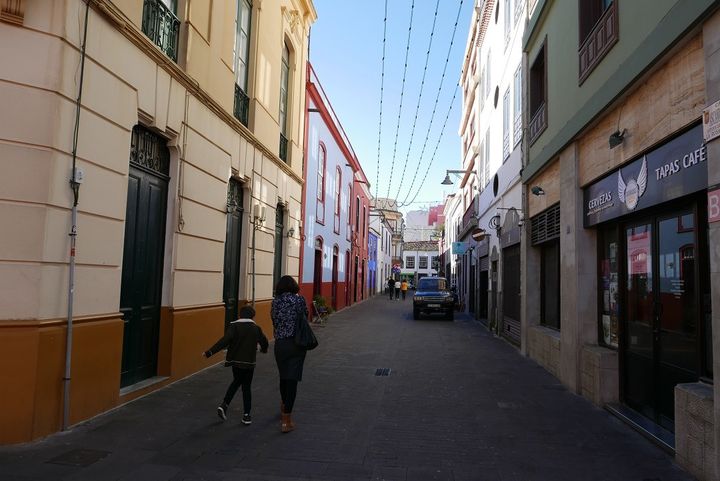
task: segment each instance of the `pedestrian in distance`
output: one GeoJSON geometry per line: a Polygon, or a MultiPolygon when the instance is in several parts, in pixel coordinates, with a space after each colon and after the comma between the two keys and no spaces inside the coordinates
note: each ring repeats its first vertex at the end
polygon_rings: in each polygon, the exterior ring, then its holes
{"type": "Polygon", "coordinates": [[[253,379],[258,343],[262,353],[267,353],[269,344],[267,339],[262,330],[254,321],[255,311],[251,306],[243,306],[239,312],[239,319],[230,322],[223,336],[211,347],[202,354],[208,358],[223,349],[227,349],[225,366],[232,368],[233,379],[228,388],[222,402],[217,409],[217,414],[223,421],[227,419],[228,408],[238,388],[242,387],[243,403],[243,414],[241,422],[246,425],[251,424],[251,411],[252,403],[251,384],[253,379]]]}
{"type": "Polygon", "coordinates": [[[302,379],[304,362],[306,355],[306,350],[295,344],[295,336],[298,321],[302,320],[302,316],[308,316],[306,301],[299,293],[299,287],[295,279],[288,275],[281,277],[276,287],[276,294],[271,306],[271,318],[273,323],[275,343],[274,352],[280,380],[279,384],[281,400],[281,432],[286,433],[295,429],[295,425],[292,419],[292,414],[297,393],[297,385],[302,379]]]}
{"type": "Polygon", "coordinates": [[[394,279],[390,276],[387,281],[387,288],[389,295],[389,300],[393,300],[394,287],[395,283],[394,279]]]}
{"type": "Polygon", "coordinates": [[[403,280],[401,283],[401,288],[402,298],[403,302],[406,298],[406,294],[408,289],[408,284],[407,280],[403,280]]]}
{"type": "Polygon", "coordinates": [[[394,285],[395,295],[395,299],[398,300],[400,299],[401,284],[400,280],[396,281],[394,285]]]}

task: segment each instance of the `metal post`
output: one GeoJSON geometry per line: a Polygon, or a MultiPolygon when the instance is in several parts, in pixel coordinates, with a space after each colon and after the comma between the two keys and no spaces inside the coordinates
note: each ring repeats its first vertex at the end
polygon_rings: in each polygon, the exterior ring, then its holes
{"type": "Polygon", "coordinates": [[[79,199],[79,188],[80,184],[79,175],[76,165],[81,103],[83,84],[89,10],[89,0],[86,4],[83,39],[81,51],[80,72],[78,96],[76,102],[75,126],[73,136],[72,167],[70,183],[73,194],[73,203],[71,211],[70,248],[69,267],[66,346],[65,367],[63,380],[63,408],[62,431],[67,430],[69,423],[70,401],[70,386],[71,376],[73,311],[74,301],[75,270],[77,225],[77,207],[79,199]]]}
{"type": "Polygon", "coordinates": [[[255,290],[256,266],[255,262],[256,242],[257,218],[253,216],[252,224],[253,224],[251,257],[252,271],[252,285],[251,304],[254,309],[255,306],[255,290]]]}

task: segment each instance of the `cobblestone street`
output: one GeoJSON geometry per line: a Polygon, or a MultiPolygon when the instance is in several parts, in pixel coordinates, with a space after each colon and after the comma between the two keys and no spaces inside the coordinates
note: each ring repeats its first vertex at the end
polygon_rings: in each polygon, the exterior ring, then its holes
{"type": "Polygon", "coordinates": [[[253,425],[241,425],[241,396],[237,396],[224,423],[214,413],[230,378],[229,371],[219,365],[60,434],[35,443],[0,449],[1,480],[68,479],[77,480],[408,480],[519,480],[684,480],[692,478],[674,464],[671,457],[618,420],[565,389],[553,377],[502,340],[493,337],[480,324],[458,317],[455,322],[411,319],[410,301],[391,301],[381,295],[332,316],[325,327],[316,328],[321,345],[309,353],[295,408],[296,431],[282,435],[279,428],[277,376],[272,354],[260,355],[254,383],[253,425]],[[375,376],[377,368],[390,368],[389,376],[375,376]]]}

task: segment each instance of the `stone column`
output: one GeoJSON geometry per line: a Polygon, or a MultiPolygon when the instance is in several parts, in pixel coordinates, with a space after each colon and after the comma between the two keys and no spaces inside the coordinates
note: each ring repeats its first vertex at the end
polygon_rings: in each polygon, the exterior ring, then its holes
{"type": "Polygon", "coordinates": [[[529,332],[531,328],[539,324],[541,300],[541,288],[540,284],[541,270],[541,258],[539,249],[533,248],[531,244],[531,223],[529,219],[527,200],[529,185],[523,185],[523,203],[526,221],[522,225],[521,245],[521,352],[524,356],[528,356],[530,351],[529,344],[529,332]]]}
{"type": "MultiPolygon", "coordinates": [[[[712,340],[713,358],[713,373],[720,373],[720,222],[709,223],[709,256],[711,291],[713,342],[712,340]]],[[[705,73],[706,105],[711,104],[720,99],[720,13],[715,13],[703,26],[703,43],[705,66],[705,73]]],[[[716,138],[707,144],[707,154],[708,186],[720,185],[720,138],[716,138]]],[[[720,401],[720,383],[714,382],[714,417],[715,433],[714,446],[720,446],[720,401]]],[[[715,473],[708,473],[708,479],[717,479],[716,473],[720,473],[720,458],[715,449],[714,463],[707,463],[714,466],[715,473]]]]}
{"type": "Polygon", "coordinates": [[[597,256],[596,235],[594,229],[583,229],[583,193],[578,184],[579,159],[577,149],[577,144],[573,143],[561,153],[560,158],[560,256],[561,260],[560,271],[560,323],[561,339],[559,372],[561,381],[574,392],[580,393],[580,385],[582,350],[585,343],[597,343],[597,297],[596,272],[597,256]]]}

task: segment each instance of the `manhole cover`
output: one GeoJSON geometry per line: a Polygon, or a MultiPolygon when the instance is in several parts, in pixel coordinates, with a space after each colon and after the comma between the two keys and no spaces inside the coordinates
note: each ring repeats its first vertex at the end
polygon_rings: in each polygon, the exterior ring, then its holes
{"type": "Polygon", "coordinates": [[[391,369],[389,368],[377,368],[375,372],[375,376],[389,376],[391,369]]]}
{"type": "Polygon", "coordinates": [[[83,467],[89,466],[94,463],[110,454],[110,452],[106,451],[86,449],[76,449],[60,455],[46,462],[48,463],[83,467]]]}

